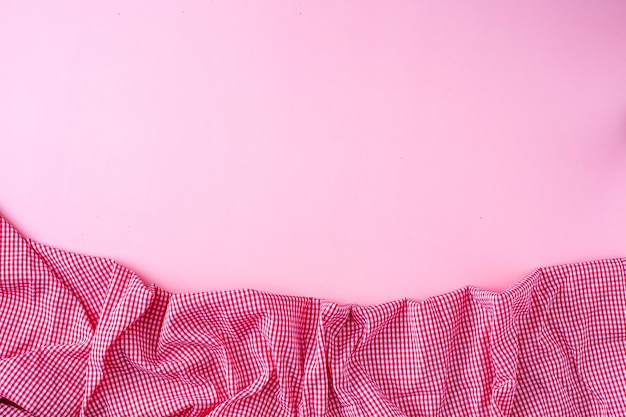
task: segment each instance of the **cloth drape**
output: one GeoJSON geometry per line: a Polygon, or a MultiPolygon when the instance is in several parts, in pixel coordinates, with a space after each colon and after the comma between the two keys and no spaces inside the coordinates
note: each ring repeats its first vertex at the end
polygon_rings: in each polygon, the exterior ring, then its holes
{"type": "Polygon", "coordinates": [[[419,301],[408,298],[377,305],[338,304],[325,299],[274,294],[248,289],[178,294],[146,284],[132,271],[113,260],[60,250],[34,241],[21,234],[0,215],[0,398],[0,416],[260,416],[345,417],[368,416],[418,417],[445,416],[626,416],[626,297],[625,258],[615,258],[538,268],[502,294],[470,286],[419,301]]]}

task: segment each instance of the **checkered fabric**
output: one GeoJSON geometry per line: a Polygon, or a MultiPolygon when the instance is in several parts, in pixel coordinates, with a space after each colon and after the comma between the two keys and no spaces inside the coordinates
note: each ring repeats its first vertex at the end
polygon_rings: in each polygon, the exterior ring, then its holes
{"type": "Polygon", "coordinates": [[[0,416],[304,416],[308,417],[405,416],[626,416],[626,282],[623,258],[539,268],[502,294],[469,286],[419,302],[407,298],[374,306],[341,305],[322,299],[272,294],[248,289],[184,294],[170,293],[153,285],[146,286],[133,272],[110,259],[82,255],[49,247],[22,236],[4,218],[0,220],[0,416]]]}

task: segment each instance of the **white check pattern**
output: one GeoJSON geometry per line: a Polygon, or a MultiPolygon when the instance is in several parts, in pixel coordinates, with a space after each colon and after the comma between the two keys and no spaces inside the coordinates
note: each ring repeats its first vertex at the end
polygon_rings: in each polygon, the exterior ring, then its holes
{"type": "Polygon", "coordinates": [[[419,302],[407,298],[376,306],[341,305],[322,299],[271,294],[248,289],[175,295],[142,282],[135,273],[110,259],[82,255],[53,248],[24,237],[0,215],[0,416],[67,416],[246,417],[250,416],[351,417],[363,416],[402,417],[481,416],[626,416],[626,259],[618,258],[539,268],[502,294],[469,286],[419,302]]]}

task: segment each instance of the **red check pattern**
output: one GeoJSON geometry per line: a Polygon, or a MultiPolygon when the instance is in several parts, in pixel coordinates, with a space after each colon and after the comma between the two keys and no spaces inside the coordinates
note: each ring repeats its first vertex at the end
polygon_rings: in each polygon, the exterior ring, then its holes
{"type": "Polygon", "coordinates": [[[419,302],[405,299],[374,306],[341,305],[322,299],[271,294],[247,289],[186,294],[169,293],[153,285],[146,286],[135,273],[111,260],[58,250],[25,238],[0,216],[0,412],[1,416],[236,416],[300,416],[305,417],[408,416],[626,416],[626,284],[624,259],[609,259],[537,269],[514,286],[501,294],[469,286],[419,302]]]}

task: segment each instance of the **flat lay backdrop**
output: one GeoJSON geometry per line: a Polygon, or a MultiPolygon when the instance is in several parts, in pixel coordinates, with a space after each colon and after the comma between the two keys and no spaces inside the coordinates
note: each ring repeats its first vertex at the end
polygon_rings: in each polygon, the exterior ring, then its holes
{"type": "Polygon", "coordinates": [[[405,297],[418,300],[470,284],[501,292],[537,267],[626,255],[626,2],[618,0],[439,1],[271,0],[137,1],[4,0],[0,1],[0,211],[23,235],[57,248],[114,259],[137,272],[144,281],[177,293],[245,288],[285,294],[319,297],[342,303],[378,303],[405,297]]]}

